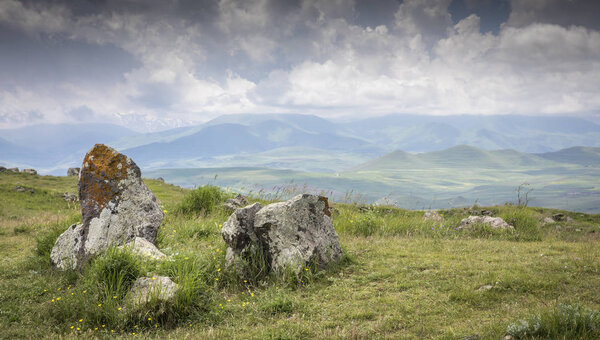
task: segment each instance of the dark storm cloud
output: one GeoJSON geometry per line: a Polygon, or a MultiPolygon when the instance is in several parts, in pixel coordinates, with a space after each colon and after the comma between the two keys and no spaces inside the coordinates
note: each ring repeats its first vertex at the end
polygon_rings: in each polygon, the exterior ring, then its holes
{"type": "Polygon", "coordinates": [[[592,13],[598,13],[598,2],[543,0],[529,1],[453,0],[299,0],[295,1],[263,0],[216,0],[212,1],[174,0],[37,1],[25,0],[1,0],[0,8],[0,98],[5,126],[23,112],[42,112],[48,121],[82,120],[109,117],[126,122],[143,119],[161,126],[201,121],[220,114],[243,112],[305,112],[330,116],[407,112],[423,114],[471,113],[476,114],[518,113],[556,114],[588,114],[600,108],[598,94],[600,79],[600,34],[592,13]]]}

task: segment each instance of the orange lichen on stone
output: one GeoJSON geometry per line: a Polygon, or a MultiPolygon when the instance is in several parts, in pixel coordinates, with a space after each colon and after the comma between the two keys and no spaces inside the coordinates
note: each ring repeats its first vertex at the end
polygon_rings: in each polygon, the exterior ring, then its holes
{"type": "Polygon", "coordinates": [[[321,196],[319,196],[318,200],[324,202],[324,206],[323,213],[328,216],[331,217],[331,213],[330,211],[327,197],[321,196]]]}
{"type": "Polygon", "coordinates": [[[80,199],[85,199],[89,204],[94,203],[98,204],[95,208],[99,211],[104,208],[109,201],[119,198],[119,188],[118,183],[127,177],[130,166],[127,157],[113,149],[102,144],[96,144],[86,155],[83,161],[82,173],[80,187],[80,199]]]}

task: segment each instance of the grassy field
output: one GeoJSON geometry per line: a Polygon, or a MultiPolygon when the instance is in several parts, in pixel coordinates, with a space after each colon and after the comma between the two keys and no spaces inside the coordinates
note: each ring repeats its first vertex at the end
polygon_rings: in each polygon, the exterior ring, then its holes
{"type": "MultiPolygon", "coordinates": [[[[541,326],[538,338],[600,338],[600,318],[593,312],[600,310],[600,295],[597,288],[600,277],[600,216],[563,211],[570,221],[543,224],[541,219],[560,212],[553,209],[531,208],[509,205],[485,207],[514,225],[514,231],[495,231],[480,226],[468,231],[456,230],[456,224],[470,213],[465,209],[441,210],[445,222],[437,224],[422,221],[423,212],[355,204],[335,204],[334,223],[347,258],[343,263],[326,271],[311,269],[293,280],[274,277],[244,283],[223,266],[225,245],[220,235],[220,226],[228,216],[218,208],[205,215],[178,212],[189,190],[152,180],[145,180],[167,213],[159,231],[157,246],[174,259],[167,264],[145,263],[140,268],[159,275],[169,275],[185,289],[189,299],[175,307],[121,313],[121,296],[109,296],[93,281],[101,271],[102,257],[82,273],[57,273],[49,269],[47,256],[49,240],[80,218],[78,205],[62,200],[63,192],[77,193],[77,178],[0,173],[0,339],[107,337],[277,339],[358,338],[458,339],[477,334],[480,339],[501,339],[509,329],[524,329],[522,319],[534,325],[538,314],[541,326]],[[33,189],[34,193],[14,191],[17,186],[33,189]],[[568,323],[585,317],[589,325],[584,322],[568,323]]],[[[264,201],[265,197],[255,196],[250,201],[264,201]]]]}

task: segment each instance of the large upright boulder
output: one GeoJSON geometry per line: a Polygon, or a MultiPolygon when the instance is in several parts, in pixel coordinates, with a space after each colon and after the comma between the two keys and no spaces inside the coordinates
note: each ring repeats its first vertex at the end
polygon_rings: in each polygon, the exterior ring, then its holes
{"type": "Polygon", "coordinates": [[[79,199],[81,207],[82,224],[72,226],[59,236],[51,253],[51,261],[53,266],[58,269],[80,269],[91,256],[102,253],[112,244],[117,246],[122,245],[138,236],[150,242],[154,243],[163,215],[154,195],[142,181],[140,169],[131,159],[115,150],[102,144],[96,144],[85,156],[79,179],[79,199]]]}
{"type": "Polygon", "coordinates": [[[333,226],[328,204],[327,197],[306,194],[301,194],[288,201],[268,205],[261,209],[259,205],[252,205],[235,211],[224,225],[222,233],[224,240],[228,244],[227,257],[228,264],[235,262],[236,258],[243,258],[248,252],[248,248],[255,244],[264,251],[273,270],[281,270],[285,268],[291,268],[297,272],[314,262],[323,267],[342,258],[343,253],[336,233],[333,226]]]}

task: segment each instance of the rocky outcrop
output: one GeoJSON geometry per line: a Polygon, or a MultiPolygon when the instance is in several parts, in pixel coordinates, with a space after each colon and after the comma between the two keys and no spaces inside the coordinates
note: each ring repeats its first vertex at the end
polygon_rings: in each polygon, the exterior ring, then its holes
{"type": "Polygon", "coordinates": [[[169,277],[159,276],[155,276],[151,277],[142,277],[137,279],[133,284],[126,298],[135,306],[140,306],[152,301],[167,301],[173,299],[178,289],[178,285],[172,281],[169,277]]]}
{"type": "Polygon", "coordinates": [[[80,172],[80,168],[68,168],[67,172],[67,176],[79,176],[80,172]]]}
{"type": "Polygon", "coordinates": [[[470,228],[473,225],[478,224],[488,226],[494,229],[514,229],[514,227],[505,222],[502,218],[498,217],[482,216],[469,216],[468,218],[462,219],[460,223],[457,228],[458,229],[470,228]]]}
{"type": "Polygon", "coordinates": [[[1,173],[5,171],[7,171],[7,169],[5,167],[1,166],[0,167],[0,173],[1,173]]]}
{"type": "Polygon", "coordinates": [[[96,144],[85,156],[79,179],[79,199],[81,207],[82,224],[70,226],[57,240],[51,254],[51,263],[56,269],[81,268],[91,256],[102,253],[112,244],[117,245],[122,245],[138,236],[154,243],[163,215],[154,195],[142,181],[140,169],[131,159],[113,149],[102,144],[96,144]]]}
{"type": "Polygon", "coordinates": [[[19,172],[19,168],[15,167],[11,168],[9,168],[6,170],[13,172],[19,172]]]}
{"type": "Polygon", "coordinates": [[[160,177],[156,178],[156,180],[162,183],[166,182],[165,181],[164,178],[160,177]]]}
{"type": "Polygon", "coordinates": [[[21,172],[24,173],[30,174],[33,175],[37,175],[37,171],[34,169],[22,169],[21,172]]]}
{"type": "Polygon", "coordinates": [[[223,206],[228,212],[233,212],[237,209],[245,206],[249,203],[248,202],[247,198],[243,195],[239,194],[234,198],[228,199],[224,204],[223,202],[223,206]]]}
{"type": "Polygon", "coordinates": [[[255,244],[263,250],[268,260],[271,269],[277,271],[289,267],[297,272],[311,263],[315,263],[322,267],[341,259],[343,254],[338,238],[333,226],[327,198],[322,196],[303,194],[295,197],[288,201],[268,205],[262,208],[257,204],[235,211],[224,225],[222,233],[224,239],[228,246],[227,255],[228,264],[234,263],[237,258],[244,259],[244,255],[250,252],[249,247],[255,244]]]}
{"type": "Polygon", "coordinates": [[[154,244],[143,238],[139,237],[136,237],[125,245],[118,247],[128,249],[132,253],[139,256],[152,260],[160,260],[165,259],[168,257],[158,249],[154,244]]]}

